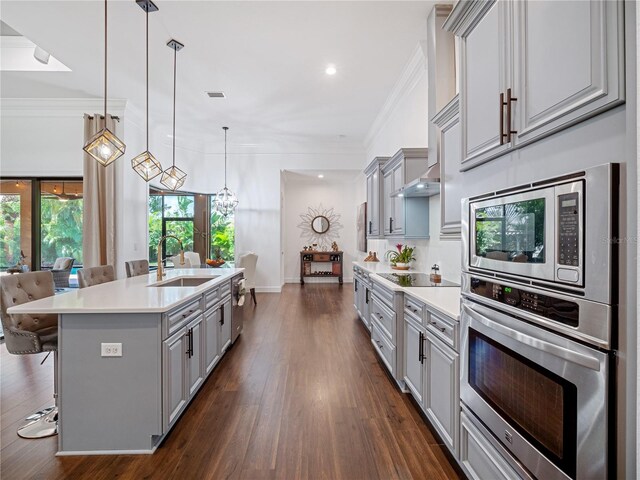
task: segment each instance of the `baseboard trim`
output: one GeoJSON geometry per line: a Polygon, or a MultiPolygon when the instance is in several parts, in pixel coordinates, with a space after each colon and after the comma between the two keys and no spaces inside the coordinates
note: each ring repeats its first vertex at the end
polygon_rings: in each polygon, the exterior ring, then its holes
{"type": "Polygon", "coordinates": [[[60,451],[56,452],[55,456],[82,456],[105,455],[151,455],[156,451],[156,447],[149,450],[106,450],[84,451],[60,451]]]}
{"type": "Polygon", "coordinates": [[[265,286],[261,287],[255,287],[256,293],[281,293],[282,287],[278,286],[265,286]]]}

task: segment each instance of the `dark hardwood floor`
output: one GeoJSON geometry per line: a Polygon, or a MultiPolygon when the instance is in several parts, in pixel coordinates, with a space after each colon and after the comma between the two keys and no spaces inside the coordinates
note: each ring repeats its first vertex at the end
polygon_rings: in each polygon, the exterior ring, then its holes
{"type": "Polygon", "coordinates": [[[288,284],[281,294],[258,294],[258,306],[247,301],[245,329],[239,340],[222,360],[176,426],[153,455],[123,456],[55,457],[57,437],[27,441],[16,436],[16,428],[23,417],[51,401],[53,368],[51,358],[41,367],[42,356],[12,356],[1,345],[1,430],[0,475],[2,479],[215,479],[310,478],[333,479],[425,479],[434,480],[459,478],[459,471],[452,466],[444,451],[407,396],[399,392],[378,363],[364,328],[354,313],[352,291],[349,285],[308,284],[303,287],[288,284]]]}

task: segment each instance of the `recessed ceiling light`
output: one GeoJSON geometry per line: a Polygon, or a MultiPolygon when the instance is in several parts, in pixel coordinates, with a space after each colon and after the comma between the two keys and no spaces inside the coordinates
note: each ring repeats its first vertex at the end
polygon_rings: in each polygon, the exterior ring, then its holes
{"type": "Polygon", "coordinates": [[[405,195],[401,193],[397,195],[400,197],[403,197],[405,195]]]}
{"type": "Polygon", "coordinates": [[[422,184],[418,184],[417,187],[419,189],[424,188],[424,185],[422,184]]]}
{"type": "Polygon", "coordinates": [[[325,71],[327,75],[335,75],[337,72],[335,65],[331,64],[329,65],[328,65],[325,71]]]}
{"type": "Polygon", "coordinates": [[[324,179],[324,175],[322,174],[318,174],[318,178],[322,179],[323,177],[324,179]]]}

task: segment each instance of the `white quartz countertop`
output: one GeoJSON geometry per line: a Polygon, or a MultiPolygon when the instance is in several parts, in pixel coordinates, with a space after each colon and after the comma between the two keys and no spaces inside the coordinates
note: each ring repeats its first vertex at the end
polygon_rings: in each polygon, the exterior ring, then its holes
{"type": "Polygon", "coordinates": [[[157,279],[156,272],[145,275],[114,281],[53,296],[12,307],[6,311],[10,314],[32,314],[115,313],[160,313],[168,311],[182,303],[189,300],[243,272],[243,268],[204,269],[165,269],[166,275],[160,283],[157,279]],[[195,287],[159,287],[153,285],[184,277],[212,277],[209,281],[195,287]]]}
{"type": "MultiPolygon", "coordinates": [[[[379,276],[380,273],[399,273],[399,271],[392,269],[390,264],[383,262],[359,262],[353,262],[353,265],[367,271],[374,276],[373,280],[394,291],[401,291],[422,302],[444,315],[459,321],[461,291],[460,287],[402,287],[379,276]]],[[[412,270],[406,273],[426,273],[412,270]]]]}

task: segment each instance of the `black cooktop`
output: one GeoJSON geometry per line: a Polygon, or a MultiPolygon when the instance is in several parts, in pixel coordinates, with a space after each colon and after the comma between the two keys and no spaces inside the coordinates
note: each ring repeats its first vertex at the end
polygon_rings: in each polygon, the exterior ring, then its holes
{"type": "Polygon", "coordinates": [[[381,277],[403,287],[458,287],[461,285],[443,279],[440,283],[434,283],[430,281],[430,277],[428,274],[420,273],[392,273],[390,274],[380,274],[381,277]]]}

